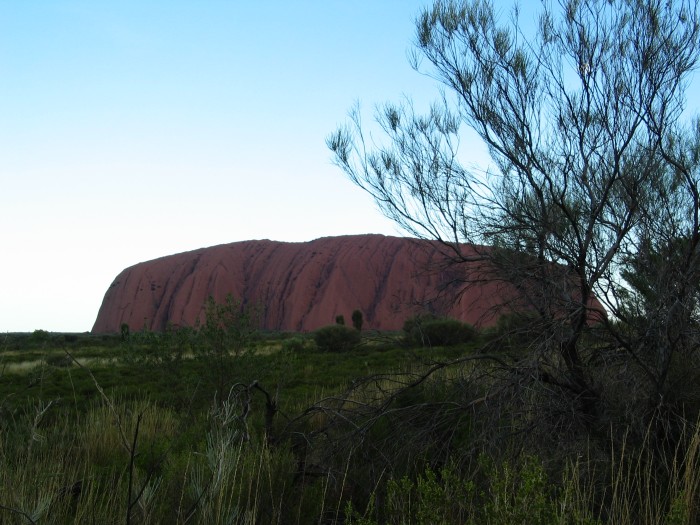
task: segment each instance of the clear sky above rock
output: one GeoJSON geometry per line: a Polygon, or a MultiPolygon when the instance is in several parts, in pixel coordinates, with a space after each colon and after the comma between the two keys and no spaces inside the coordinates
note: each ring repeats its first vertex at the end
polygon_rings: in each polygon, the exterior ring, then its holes
{"type": "Polygon", "coordinates": [[[209,245],[260,238],[299,242],[323,236],[366,232],[397,233],[392,224],[378,213],[369,197],[349,183],[332,163],[324,139],[343,119],[356,98],[368,107],[433,85],[410,69],[405,56],[413,36],[413,20],[424,1],[293,2],[207,1],[33,1],[1,2],[0,8],[0,332],[33,330],[80,331],[90,330],[105,291],[120,270],[141,261],[209,245]]]}
{"type": "MultiPolygon", "coordinates": [[[[85,331],[91,328],[106,288],[123,268],[142,261],[210,245],[260,238],[303,242],[324,236],[363,233],[400,234],[391,222],[380,215],[370,197],[347,181],[332,161],[324,139],[341,123],[356,100],[371,118],[373,105],[408,95],[425,104],[437,94],[434,81],[413,71],[406,58],[414,37],[414,19],[428,0],[287,1],[93,0],[33,0],[0,2],[0,300],[0,331],[85,331]]],[[[466,156],[477,158],[484,152],[476,145],[466,145],[466,156]]],[[[531,21],[535,14],[521,1],[521,19],[531,21]]],[[[495,2],[507,17],[512,1],[495,2]]]]}

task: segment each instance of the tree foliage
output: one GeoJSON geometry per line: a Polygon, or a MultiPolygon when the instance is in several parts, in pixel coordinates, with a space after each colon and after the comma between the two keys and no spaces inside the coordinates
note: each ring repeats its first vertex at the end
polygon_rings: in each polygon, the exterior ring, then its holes
{"type": "MultiPolygon", "coordinates": [[[[371,194],[383,212],[411,235],[439,240],[456,265],[466,262],[477,271],[463,273],[465,287],[485,279],[504,282],[517,291],[517,308],[535,313],[532,354],[514,368],[530,367],[534,380],[547,382],[555,395],[568,399],[588,430],[605,429],[617,390],[600,379],[600,363],[606,372],[620,371],[640,385],[624,416],[646,422],[660,413],[680,415],[689,405],[668,405],[675,363],[682,359],[696,370],[700,361],[698,325],[698,271],[700,263],[700,121],[687,118],[685,91],[698,60],[700,25],[696,0],[560,0],[555,8],[544,1],[534,32],[523,30],[518,7],[505,22],[489,0],[437,1],[418,16],[413,66],[442,84],[441,98],[423,115],[409,102],[382,105],[375,116],[385,140],[371,138],[356,106],[349,122],[327,138],[335,160],[351,180],[371,194]],[[492,162],[487,169],[469,168],[460,148],[467,127],[486,144],[492,162]],[[465,242],[479,247],[476,255],[463,249],[465,242]]],[[[514,296],[503,299],[513,306],[514,296]]]]}
{"type": "Polygon", "coordinates": [[[359,331],[363,330],[362,329],[364,319],[363,316],[362,311],[361,311],[357,309],[352,312],[351,320],[352,318],[352,324],[355,329],[359,331]]]}
{"type": "Polygon", "coordinates": [[[202,339],[199,350],[207,356],[227,356],[234,355],[239,358],[249,347],[250,342],[255,338],[259,329],[258,311],[254,306],[246,305],[240,300],[228,294],[223,302],[216,302],[212,296],[208,298],[204,307],[204,319],[196,328],[202,339]]]}
{"type": "Polygon", "coordinates": [[[223,403],[225,395],[233,381],[236,369],[240,369],[243,357],[252,355],[254,351],[253,343],[259,332],[259,310],[253,305],[248,305],[228,294],[223,302],[218,302],[212,297],[207,298],[204,308],[204,319],[195,327],[196,343],[194,347],[194,356],[206,363],[212,380],[216,386],[219,403],[223,403]]]}

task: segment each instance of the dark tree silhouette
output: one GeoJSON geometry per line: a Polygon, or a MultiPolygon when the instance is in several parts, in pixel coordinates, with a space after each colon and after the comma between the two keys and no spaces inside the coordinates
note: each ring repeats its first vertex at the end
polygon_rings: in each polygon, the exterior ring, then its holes
{"type": "Polygon", "coordinates": [[[461,247],[466,243],[481,246],[475,258],[482,262],[479,272],[463,275],[465,286],[483,278],[507,282],[518,290],[518,308],[536,314],[530,325],[529,353],[512,366],[540,382],[546,382],[556,396],[567,398],[586,429],[604,431],[613,412],[645,426],[659,414],[697,414],[700,406],[679,394],[679,385],[692,379],[687,370],[698,370],[699,354],[697,283],[700,255],[700,122],[687,119],[685,90],[698,60],[700,29],[696,0],[559,0],[557,11],[545,2],[532,35],[521,28],[519,8],[503,23],[490,1],[466,1],[438,1],[418,16],[413,67],[443,83],[441,96],[425,115],[417,112],[411,102],[381,105],[376,118],[382,133],[370,135],[358,106],[351,111],[351,120],[326,139],[336,164],[375,200],[383,213],[412,235],[440,240],[457,267],[468,259],[461,247]],[[486,144],[493,164],[486,169],[469,169],[459,151],[466,126],[486,144]],[[616,376],[635,385],[627,406],[620,408],[619,383],[613,389],[601,376],[616,376]],[[630,298],[641,293],[643,306],[631,317],[630,298]],[[679,359],[692,367],[678,367],[679,359]]]}

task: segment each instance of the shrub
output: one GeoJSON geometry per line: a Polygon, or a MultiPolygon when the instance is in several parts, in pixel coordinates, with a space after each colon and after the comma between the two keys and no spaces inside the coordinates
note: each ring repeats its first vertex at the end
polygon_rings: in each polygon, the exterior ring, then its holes
{"type": "Polygon", "coordinates": [[[353,329],[354,327],[357,331],[361,331],[363,323],[363,315],[361,311],[359,310],[354,310],[352,313],[352,321],[353,329]]]}
{"type": "Polygon", "coordinates": [[[539,322],[539,318],[535,312],[529,312],[525,311],[508,313],[500,316],[493,330],[493,333],[501,344],[507,347],[521,347],[528,344],[537,338],[539,332],[536,328],[539,322]]]}
{"type": "Polygon", "coordinates": [[[282,343],[282,350],[286,352],[296,353],[304,351],[306,348],[306,341],[302,338],[298,336],[295,336],[288,339],[285,339],[282,343]]]}
{"type": "Polygon", "coordinates": [[[217,303],[212,296],[208,298],[204,307],[204,322],[195,328],[200,343],[197,348],[198,353],[202,356],[219,360],[224,357],[228,357],[233,354],[237,357],[250,350],[251,342],[258,338],[259,312],[255,306],[248,305],[228,294],[223,302],[217,303]]]}
{"type": "Polygon", "coordinates": [[[130,333],[130,328],[128,324],[129,323],[122,323],[120,327],[120,331],[121,339],[122,341],[126,341],[129,339],[130,333]]]}
{"type": "Polygon", "coordinates": [[[335,319],[336,324],[339,325],[345,325],[345,320],[343,315],[337,315],[335,319]]]}
{"type": "Polygon", "coordinates": [[[358,344],[361,340],[360,333],[356,330],[342,325],[336,324],[323,327],[314,332],[314,339],[319,350],[323,351],[338,352],[347,350],[358,344]]]}
{"type": "Polygon", "coordinates": [[[421,325],[428,322],[433,321],[439,318],[433,314],[429,313],[422,313],[409,318],[404,321],[403,330],[407,337],[410,338],[410,334],[412,334],[415,330],[419,329],[421,325]]]}
{"type": "Polygon", "coordinates": [[[404,324],[404,330],[408,343],[424,346],[448,346],[462,344],[472,341],[476,336],[476,329],[472,326],[455,319],[445,318],[439,318],[431,314],[424,314],[408,319],[404,324]]]}
{"type": "Polygon", "coordinates": [[[30,337],[32,342],[37,343],[47,343],[50,338],[50,334],[47,330],[37,329],[32,332],[30,337]]]}

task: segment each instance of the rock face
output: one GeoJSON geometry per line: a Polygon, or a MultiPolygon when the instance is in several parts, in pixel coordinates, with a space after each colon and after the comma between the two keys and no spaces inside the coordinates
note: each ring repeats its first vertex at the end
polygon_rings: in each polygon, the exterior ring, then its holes
{"type": "Polygon", "coordinates": [[[415,313],[428,310],[479,325],[488,325],[494,322],[493,306],[497,304],[499,293],[495,284],[480,285],[455,298],[455,269],[446,268],[438,243],[377,235],[360,235],[323,238],[304,243],[287,243],[265,240],[238,242],[177,254],[138,264],[122,271],[107,290],[93,329],[97,333],[118,332],[122,323],[127,323],[132,330],[162,330],[168,325],[192,326],[201,315],[208,296],[222,302],[229,293],[247,304],[259,305],[264,329],[291,331],[310,331],[332,323],[337,315],[343,315],[349,325],[352,312],[358,308],[364,316],[363,329],[400,330],[405,319],[415,313]]]}

